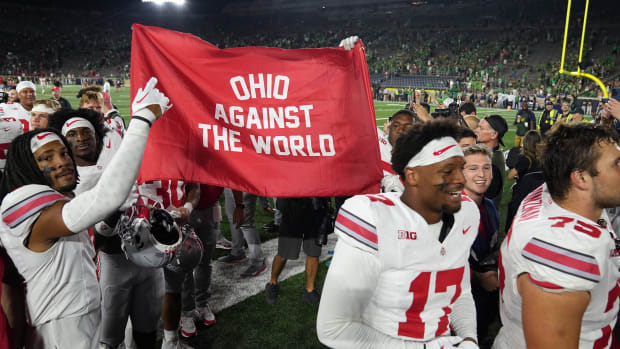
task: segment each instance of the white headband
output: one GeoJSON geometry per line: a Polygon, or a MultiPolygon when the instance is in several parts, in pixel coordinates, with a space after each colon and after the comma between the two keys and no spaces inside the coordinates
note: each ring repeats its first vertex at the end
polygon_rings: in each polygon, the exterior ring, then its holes
{"type": "Polygon", "coordinates": [[[450,137],[444,137],[439,139],[434,139],[424,146],[421,151],[416,154],[408,163],[406,167],[426,166],[440,162],[454,156],[459,156],[463,157],[464,153],[454,138],[450,137]]]}
{"type": "Polygon", "coordinates": [[[51,114],[55,113],[55,111],[51,108],[44,104],[37,104],[32,108],[31,112],[39,112],[51,114]]]}
{"type": "Polygon", "coordinates": [[[67,136],[65,135],[71,130],[77,128],[87,127],[88,128],[95,134],[95,130],[92,124],[87,120],[83,118],[79,117],[75,117],[66,121],[63,126],[61,132],[63,136],[67,136]]]}
{"type": "Polygon", "coordinates": [[[36,87],[35,87],[34,83],[33,83],[29,81],[23,81],[19,83],[18,83],[16,87],[17,92],[19,93],[22,89],[26,88],[30,88],[36,91],[36,87]]]}
{"type": "Polygon", "coordinates": [[[48,143],[55,141],[59,141],[62,144],[64,144],[61,139],[58,135],[52,132],[44,132],[34,135],[31,139],[31,150],[33,154],[40,148],[48,143]]]}

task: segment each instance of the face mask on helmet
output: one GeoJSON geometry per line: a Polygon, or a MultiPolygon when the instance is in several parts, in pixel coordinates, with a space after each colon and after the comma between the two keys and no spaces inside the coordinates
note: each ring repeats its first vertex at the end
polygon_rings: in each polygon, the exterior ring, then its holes
{"type": "Polygon", "coordinates": [[[120,237],[122,242],[122,248],[128,260],[139,266],[153,268],[161,267],[169,263],[173,258],[176,250],[180,247],[182,240],[181,231],[168,211],[161,209],[151,209],[141,206],[132,206],[126,213],[122,215],[115,229],[120,237]]]}
{"type": "Polygon", "coordinates": [[[181,242],[180,246],[176,251],[171,261],[166,266],[167,269],[176,272],[189,272],[195,268],[201,260],[202,258],[204,248],[200,239],[199,239],[190,225],[186,224],[181,229],[183,237],[183,241],[181,242]]]}

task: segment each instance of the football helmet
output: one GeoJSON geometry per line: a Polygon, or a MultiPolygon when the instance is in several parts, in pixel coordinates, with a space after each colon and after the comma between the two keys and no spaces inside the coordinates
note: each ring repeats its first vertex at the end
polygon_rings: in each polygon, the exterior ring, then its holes
{"type": "Polygon", "coordinates": [[[182,239],[181,231],[168,211],[160,208],[151,208],[136,205],[131,207],[120,218],[118,223],[115,228],[116,232],[120,236],[122,244],[121,246],[128,260],[139,266],[150,268],[162,267],[170,262],[181,245],[182,239]]]}
{"type": "Polygon", "coordinates": [[[167,269],[176,272],[191,272],[198,264],[201,261],[204,249],[202,242],[195,233],[193,227],[186,223],[181,229],[183,237],[183,240],[177,250],[176,250],[172,259],[166,266],[167,269]]]}

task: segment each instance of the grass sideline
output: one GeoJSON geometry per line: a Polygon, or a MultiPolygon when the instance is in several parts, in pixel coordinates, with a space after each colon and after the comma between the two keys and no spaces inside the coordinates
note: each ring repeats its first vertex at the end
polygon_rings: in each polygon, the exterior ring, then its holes
{"type": "MultiPolygon", "coordinates": [[[[217,323],[209,328],[199,327],[199,337],[190,342],[197,348],[325,348],[318,341],[316,334],[316,308],[302,301],[302,291],[305,280],[305,274],[301,273],[281,283],[280,295],[275,306],[271,306],[265,303],[263,293],[253,296],[234,306],[217,313],[217,323]]],[[[503,139],[505,144],[504,150],[510,149],[514,144],[515,127],[513,123],[516,112],[500,109],[478,108],[478,116],[498,114],[505,118],[510,128],[503,139]]],[[[129,87],[111,90],[112,101],[127,121],[129,120],[130,102],[129,87]]],[[[375,109],[378,126],[382,126],[388,117],[404,106],[405,102],[389,102],[375,101],[375,109]]],[[[261,236],[261,242],[277,237],[277,233],[268,234],[260,228],[273,218],[259,206],[256,211],[256,220],[261,236]]],[[[506,181],[500,213],[501,218],[500,229],[500,237],[504,237],[503,229],[507,204],[510,198],[513,181],[506,181]]],[[[75,97],[81,86],[64,86],[62,93],[63,97],[69,100],[74,108],[79,107],[79,100],[75,97]]],[[[327,270],[326,263],[321,263],[317,278],[317,288],[321,290],[327,270]]],[[[224,220],[220,226],[224,235],[230,238],[229,224],[224,214],[224,220]]],[[[51,97],[49,85],[45,94],[41,94],[40,86],[37,86],[38,99],[51,97]]],[[[226,254],[223,250],[216,250],[215,259],[226,254]]],[[[537,119],[542,112],[535,112],[537,119]]],[[[266,261],[270,266],[272,261],[266,261]]],[[[266,272],[271,272],[269,267],[266,272]]]]}

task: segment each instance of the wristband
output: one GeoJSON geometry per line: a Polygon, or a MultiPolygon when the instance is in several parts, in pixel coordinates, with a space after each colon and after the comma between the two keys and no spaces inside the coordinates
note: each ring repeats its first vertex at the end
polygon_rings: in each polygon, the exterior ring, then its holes
{"type": "Polygon", "coordinates": [[[182,206],[188,210],[188,216],[193,211],[193,207],[194,208],[192,203],[191,202],[187,202],[182,206]]]}
{"type": "Polygon", "coordinates": [[[144,117],[139,116],[135,115],[131,117],[133,118],[131,119],[135,119],[146,122],[149,126],[149,129],[152,125],[151,121],[144,117]]]}

